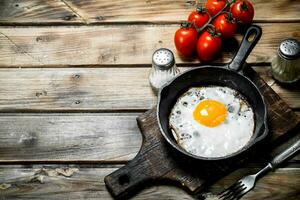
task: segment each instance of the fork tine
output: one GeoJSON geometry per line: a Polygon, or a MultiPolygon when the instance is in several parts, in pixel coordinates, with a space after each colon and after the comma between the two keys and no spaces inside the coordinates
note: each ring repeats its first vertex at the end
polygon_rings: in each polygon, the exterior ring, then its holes
{"type": "Polygon", "coordinates": [[[248,192],[249,191],[245,191],[246,188],[244,188],[240,193],[236,195],[236,199],[238,200],[248,192]]]}
{"type": "Polygon", "coordinates": [[[228,197],[232,195],[232,191],[230,190],[225,190],[227,191],[220,196],[219,195],[219,199],[223,200],[228,199],[228,197]]]}
{"type": "Polygon", "coordinates": [[[241,182],[239,181],[235,183],[226,189],[221,192],[220,194],[221,194],[230,190],[233,190],[241,186],[241,182]]]}
{"type": "Polygon", "coordinates": [[[222,191],[219,195],[219,199],[227,199],[231,198],[234,194],[235,191],[242,187],[241,182],[239,181],[237,182],[236,183],[232,185],[228,188],[222,191]]]}
{"type": "Polygon", "coordinates": [[[233,200],[235,197],[234,193],[232,192],[226,196],[223,197],[224,200],[233,200]]]}
{"type": "Polygon", "coordinates": [[[229,187],[225,189],[220,193],[218,194],[222,196],[223,195],[226,193],[230,192],[230,190],[232,190],[234,188],[239,186],[240,182],[241,181],[239,181],[235,183],[229,187]]]}
{"type": "Polygon", "coordinates": [[[246,188],[242,183],[242,187],[238,188],[237,190],[233,192],[234,196],[233,194],[234,198],[232,199],[237,199],[238,200],[242,195],[243,197],[244,192],[246,188]]]}
{"type": "Polygon", "coordinates": [[[235,187],[237,184],[233,185],[226,189],[222,191],[219,195],[220,195],[219,198],[222,199],[220,198],[225,199],[225,197],[232,193],[231,188],[235,187]]]}
{"type": "Polygon", "coordinates": [[[234,195],[232,196],[227,200],[235,200],[236,198],[236,196],[234,195]]]}

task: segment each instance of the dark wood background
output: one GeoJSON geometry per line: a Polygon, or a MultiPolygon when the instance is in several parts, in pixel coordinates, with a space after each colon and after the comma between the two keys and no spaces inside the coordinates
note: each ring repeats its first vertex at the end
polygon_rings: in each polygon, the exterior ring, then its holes
{"type": "MultiPolygon", "coordinates": [[[[146,0],[142,1],[132,0],[1,0],[0,5],[0,199],[112,199],[104,186],[103,178],[108,174],[122,166],[136,155],[142,142],[136,122],[136,117],[156,104],[156,98],[148,84],[148,75],[151,64],[151,56],[154,50],[161,47],[167,47],[174,51],[173,36],[181,21],[186,19],[187,15],[193,8],[195,1],[181,0],[146,0]]],[[[277,84],[272,78],[270,72],[270,61],[275,56],[280,40],[291,37],[300,40],[300,0],[253,0],[255,8],[255,23],[263,27],[263,36],[251,55],[247,60],[271,87],[296,111],[300,112],[300,87],[285,88],[277,84]]],[[[282,199],[295,200],[300,198],[300,155],[281,168],[259,181],[254,191],[246,195],[244,199],[282,199]]],[[[193,197],[173,186],[154,186],[139,193],[134,199],[193,199],[193,197]]],[[[245,174],[256,171],[264,164],[258,161],[248,165],[219,181],[206,192],[207,199],[214,199],[216,193],[245,174]]],[[[182,71],[197,64],[197,60],[183,60],[175,54],[177,63],[182,71]]],[[[229,62],[236,48],[224,49],[223,55],[215,63],[229,62]]],[[[241,40],[241,35],[236,35],[237,42],[241,40]]]]}

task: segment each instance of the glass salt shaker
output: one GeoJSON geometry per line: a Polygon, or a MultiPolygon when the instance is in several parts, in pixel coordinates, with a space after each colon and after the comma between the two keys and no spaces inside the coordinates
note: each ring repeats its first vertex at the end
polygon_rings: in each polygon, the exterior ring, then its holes
{"type": "Polygon", "coordinates": [[[151,67],[149,78],[150,84],[156,95],[158,91],[165,83],[166,83],[174,78],[179,72],[179,70],[176,65],[173,53],[169,49],[163,48],[161,48],[156,50],[153,54],[152,59],[152,69],[151,67]]]}
{"type": "Polygon", "coordinates": [[[272,60],[271,67],[271,71],[274,78],[278,81],[282,83],[293,83],[299,80],[300,78],[300,44],[297,40],[293,39],[286,39],[280,43],[278,50],[278,55],[272,60]]]}

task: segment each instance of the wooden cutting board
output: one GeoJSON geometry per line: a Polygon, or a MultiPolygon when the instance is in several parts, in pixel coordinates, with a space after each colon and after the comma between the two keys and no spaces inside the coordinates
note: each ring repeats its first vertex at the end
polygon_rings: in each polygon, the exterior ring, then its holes
{"type": "Polygon", "coordinates": [[[193,194],[199,193],[206,187],[226,174],[237,168],[242,164],[251,159],[267,154],[271,149],[275,141],[283,140],[284,136],[290,135],[295,127],[299,125],[300,119],[288,106],[259,76],[254,70],[249,67],[245,73],[258,87],[262,94],[264,95],[268,110],[268,123],[270,131],[270,137],[266,139],[264,146],[256,149],[252,154],[247,157],[240,158],[227,161],[217,162],[197,162],[185,159],[180,156],[173,150],[168,145],[160,132],[157,121],[156,114],[156,108],[149,110],[137,118],[138,125],[141,131],[143,138],[141,149],[134,159],[129,162],[123,167],[105,177],[105,183],[109,191],[114,198],[127,198],[146,185],[153,184],[175,184],[185,189],[189,192],[193,194]]]}

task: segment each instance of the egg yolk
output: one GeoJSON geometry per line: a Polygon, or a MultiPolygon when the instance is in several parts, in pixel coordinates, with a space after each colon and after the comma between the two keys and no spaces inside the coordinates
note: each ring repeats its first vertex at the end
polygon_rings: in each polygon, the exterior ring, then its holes
{"type": "Polygon", "coordinates": [[[225,121],[227,115],[227,111],[226,107],[223,103],[213,100],[203,100],[197,105],[193,113],[193,116],[196,121],[201,124],[208,127],[215,127],[219,125],[225,121]]]}

